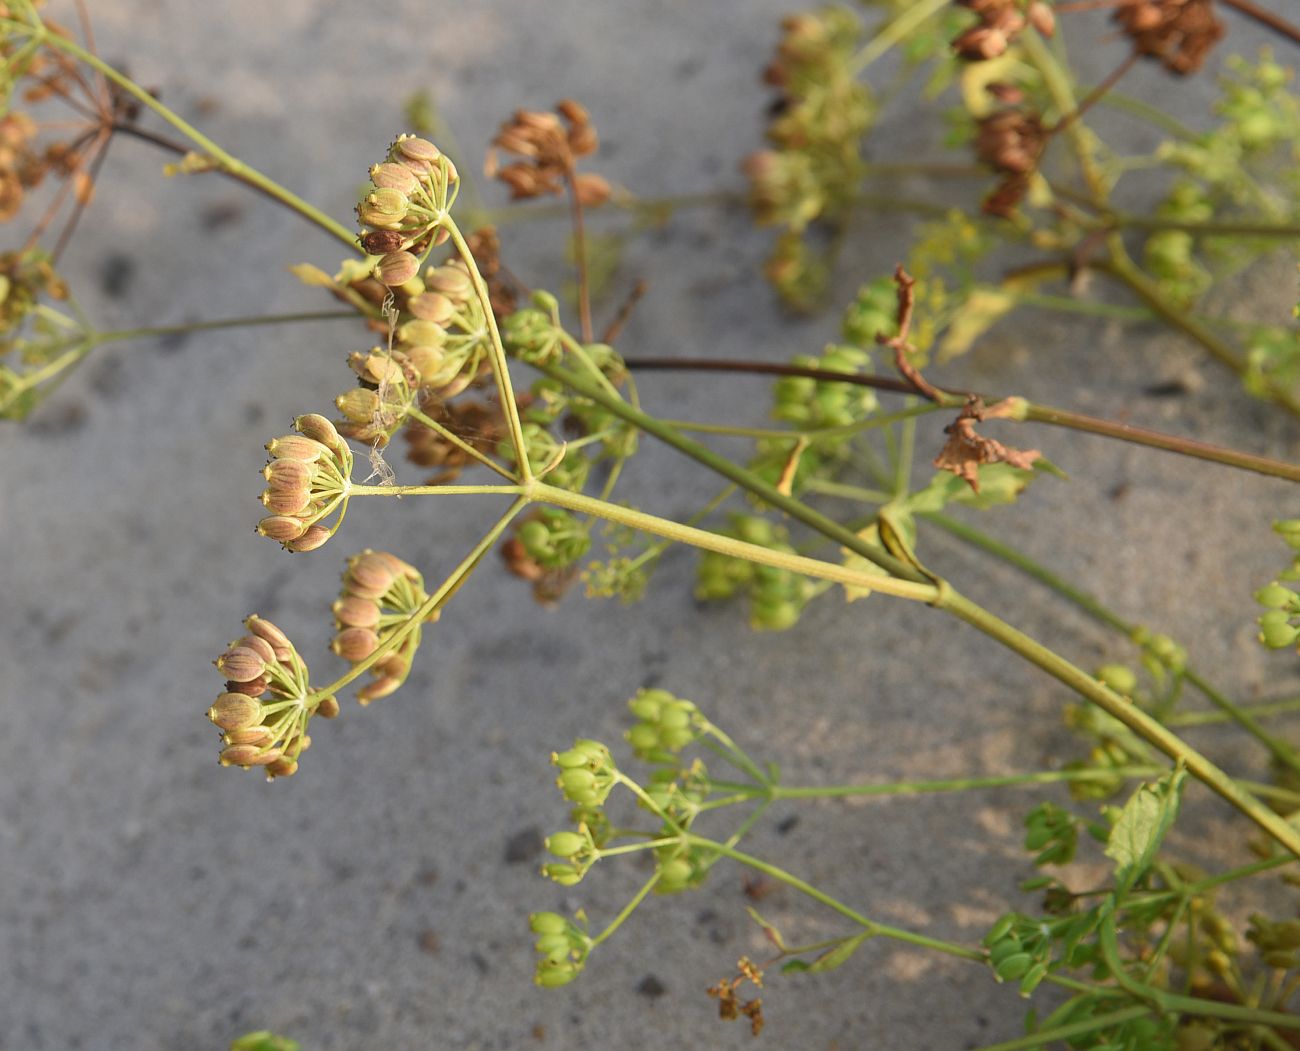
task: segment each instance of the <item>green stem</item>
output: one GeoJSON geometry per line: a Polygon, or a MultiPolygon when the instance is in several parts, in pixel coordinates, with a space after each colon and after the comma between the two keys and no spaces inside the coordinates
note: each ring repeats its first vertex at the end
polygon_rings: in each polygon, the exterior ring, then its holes
{"type": "Polygon", "coordinates": [[[408,416],[448,441],[478,463],[487,467],[502,477],[512,481],[514,477],[511,472],[477,449],[454,432],[415,407],[407,410],[408,416]]]}
{"type": "MultiPolygon", "coordinates": [[[[922,583],[926,578],[911,566],[895,558],[878,545],[870,544],[840,524],[793,498],[784,494],[749,471],[681,434],[661,421],[611,396],[584,377],[555,365],[541,365],[539,369],[615,414],[754,494],[765,502],[786,513],[884,569],[902,582],[922,583]]],[[[702,535],[716,538],[715,533],[702,535]]]]}
{"type": "Polygon", "coordinates": [[[349,319],[357,320],[358,316],[355,311],[328,311],[250,316],[202,321],[163,326],[148,326],[129,329],[113,330],[94,333],[92,337],[97,345],[132,340],[165,337],[226,328],[268,326],[316,321],[349,319]]]}
{"type": "Polygon", "coordinates": [[[1285,1029],[1300,1029],[1300,1016],[1265,1010],[1240,1004],[1233,1004],[1174,994],[1145,984],[1130,975],[1119,955],[1114,911],[1103,918],[1098,928],[1098,939],[1108,966],[1119,985],[1127,992],[1163,1012],[1217,1018],[1249,1025],[1269,1026],[1285,1029]]]}
{"type": "Polygon", "coordinates": [[[1049,1044],[1062,1041],[1107,1027],[1126,1023],[1151,1014],[1151,1009],[1144,1005],[1134,1005],[1103,1016],[1090,1018],[1033,1033],[1007,1041],[981,1047],[976,1051],[1028,1051],[1045,1048],[1049,1044]]]}
{"type": "Polygon", "coordinates": [[[505,352],[486,283],[481,274],[471,251],[458,226],[449,216],[445,216],[441,227],[446,229],[470,275],[485,318],[490,338],[489,345],[492,368],[503,413],[506,419],[522,482],[526,484],[533,480],[533,469],[529,462],[516,400],[512,386],[505,352]]]}
{"type": "MultiPolygon", "coordinates": [[[[531,486],[521,487],[528,497],[576,512],[602,518],[628,527],[721,554],[853,587],[859,587],[902,598],[934,604],[939,601],[941,589],[935,585],[853,570],[843,566],[757,545],[648,514],[535,481],[531,486]]],[[[445,490],[452,487],[424,487],[445,490]]],[[[409,491],[420,487],[407,487],[409,491]]]]}
{"type": "Polygon", "coordinates": [[[932,17],[949,5],[948,0],[919,0],[903,9],[899,15],[880,30],[858,52],[848,66],[848,74],[854,78],[895,46],[905,40],[908,36],[932,17]]]}
{"type": "MultiPolygon", "coordinates": [[[[1113,257],[1111,261],[1095,261],[1090,265],[1127,286],[1133,294],[1170,326],[1197,342],[1219,361],[1240,375],[1246,372],[1246,364],[1238,351],[1196,318],[1179,310],[1166,302],[1153,282],[1137,267],[1120,246],[1113,246],[1113,257]]],[[[1270,397],[1294,415],[1300,416],[1300,397],[1274,380],[1264,376],[1263,381],[1270,397]]]]}
{"type": "Polygon", "coordinates": [[[1111,213],[1106,216],[1107,222],[1119,227],[1154,231],[1169,230],[1182,231],[1205,237],[1250,237],[1300,239],[1300,225],[1262,222],[1230,221],[1188,221],[1156,215],[1144,216],[1125,213],[1111,213]]]}
{"type": "Polygon", "coordinates": [[[653,889],[660,877],[657,871],[647,880],[633,897],[603,931],[592,940],[590,948],[593,948],[609,938],[627,919],[653,889]]]}
{"type": "Polygon", "coordinates": [[[1146,713],[1062,657],[949,587],[936,604],[1050,674],[1099,707],[1175,761],[1181,761],[1194,776],[1291,852],[1300,858],[1300,831],[1239,786],[1222,770],[1146,713]]]}
{"type": "Polygon", "coordinates": [[[686,844],[720,854],[745,865],[800,892],[862,927],[874,936],[882,936],[963,959],[981,962],[986,958],[982,952],[963,946],[879,923],[872,920],[791,873],[752,855],[747,854],[725,844],[688,832],[685,836],[686,844]]]}
{"type": "Polygon", "coordinates": [[[896,782],[884,784],[790,787],[779,785],[772,786],[771,795],[776,799],[831,798],[846,797],[912,795],[965,791],[979,789],[1107,780],[1115,777],[1130,778],[1159,776],[1167,771],[1163,768],[1149,765],[1135,765],[1103,770],[1088,769],[1032,772],[1023,774],[896,782]]]}
{"type": "Polygon", "coordinates": [[[311,698],[320,698],[338,692],[399,646],[407,637],[418,629],[430,614],[442,608],[513,520],[528,505],[528,500],[520,495],[420,607],[413,611],[404,624],[392,632],[372,655],[353,665],[350,670],[323,689],[314,691],[311,698]]]}
{"type": "Polygon", "coordinates": [[[421,486],[377,485],[366,485],[353,483],[347,488],[348,496],[390,496],[394,497],[413,496],[480,495],[523,495],[527,492],[524,487],[517,485],[425,485],[421,486]]]}
{"type": "Polygon", "coordinates": [[[33,27],[12,19],[0,19],[0,24],[9,29],[31,35],[47,46],[63,51],[98,72],[163,119],[219,164],[221,170],[248,183],[308,219],[355,251],[358,247],[355,232],[343,226],[265,175],[231,155],[129,78],[70,39],[50,32],[43,26],[33,27]]]}
{"type": "MultiPolygon", "coordinates": [[[[939,513],[923,513],[921,517],[971,545],[1009,564],[1072,603],[1094,619],[1132,640],[1136,639],[1139,628],[1120,617],[1090,594],[1076,587],[1046,567],[1006,544],[959,520],[939,513]]],[[[1227,717],[1238,724],[1267,748],[1274,757],[1292,769],[1300,771],[1300,760],[1292,749],[1269,734],[1252,713],[1238,705],[1211,684],[1193,668],[1184,668],[1184,677],[1227,717]]]]}
{"type": "MultiPolygon", "coordinates": [[[[1232,720],[1231,714],[1223,711],[1197,711],[1193,712],[1174,712],[1167,717],[1166,724],[1172,727],[1196,727],[1220,724],[1232,720]]],[[[1255,718],[1265,718],[1280,715],[1292,714],[1300,711],[1300,699],[1295,698],[1281,701],[1252,703],[1238,706],[1245,712],[1255,718]]]]}

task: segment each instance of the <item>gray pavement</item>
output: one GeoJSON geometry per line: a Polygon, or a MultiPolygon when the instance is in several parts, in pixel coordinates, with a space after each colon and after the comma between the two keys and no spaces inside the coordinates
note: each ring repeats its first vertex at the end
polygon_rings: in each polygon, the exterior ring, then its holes
{"type": "MultiPolygon", "coordinates": [[[[1009,772],[1059,761],[1072,745],[1058,718],[1066,691],[969,630],[904,603],[819,601],[791,633],[754,636],[738,611],[692,601],[693,557],[673,551],[637,607],[570,599],[548,612],[490,563],[429,631],[410,683],[397,695],[321,727],[297,777],[275,784],[216,765],[217,736],[202,714],[221,686],[209,663],[254,609],[285,627],[320,673],[330,669],[328,610],[344,555],[365,545],[393,550],[438,580],[496,513],[491,500],[359,501],[341,534],[317,554],[291,557],[254,535],[264,442],[347,387],[343,355],[364,345],[354,330],[323,325],[214,334],[99,351],[26,426],[0,430],[0,712],[0,1047],[7,1051],[199,1051],[265,1026],[298,1038],[306,1050],[757,1047],[702,991],[763,942],[745,916],[740,872],[722,865],[702,892],[650,901],[566,991],[534,989],[527,912],[584,905],[597,924],[614,913],[643,877],[635,865],[609,865],[569,892],[538,878],[535,836],[566,824],[547,754],[579,735],[618,740],[626,697],[651,682],[693,699],[753,753],[778,760],[792,784],[1009,772]]],[[[738,187],[737,160],[758,145],[765,95],[756,83],[787,2],[562,2],[183,4],[122,0],[95,10],[100,48],[226,147],[346,220],[367,167],[402,127],[401,102],[429,87],[474,159],[509,110],[573,96],[588,103],[605,144],[601,170],[647,197],[738,187]]],[[[1284,483],[1046,429],[1032,438],[1071,478],[1040,480],[1018,506],[979,519],[1135,618],[1177,635],[1228,690],[1247,698],[1296,686],[1296,662],[1255,645],[1251,592],[1286,560],[1268,521],[1296,510],[1284,483]]],[[[283,269],[302,260],[332,269],[338,248],[273,207],[213,178],[162,181],[157,153],[120,141],[65,270],[91,316],[106,327],[323,307],[283,269]]],[[[1030,871],[1017,837],[1028,794],[783,807],[747,843],[882,920],[970,943],[1007,906],[1033,904],[1015,886],[1030,871]]],[[[1242,394],[1233,380],[1158,328],[1120,328],[1024,313],[942,374],[943,383],[1002,390],[1284,457],[1295,456],[1297,428],[1242,394]],[[1144,387],[1181,378],[1181,397],[1145,397],[1144,387]]],[[[765,992],[769,1048],[958,1049],[1018,1036],[1025,1004],[980,968],[881,944],[831,975],[780,978],[765,992]]],[[[626,352],[784,357],[817,350],[834,331],[834,316],[796,322],[781,316],[756,271],[769,240],[736,211],[689,211],[628,247],[621,278],[651,283],[621,345],[626,352]]],[[[1086,666],[1129,655],[1124,644],[1009,573],[936,536],[925,538],[925,556],[961,588],[1086,666]]],[[[672,416],[761,422],[768,398],[762,381],[654,375],[641,381],[646,406],[672,416]]],[[[707,473],[650,445],[628,471],[623,497],[659,514],[687,515],[717,490],[707,473]]],[[[865,215],[853,233],[838,298],[898,261],[908,226],[897,216],[865,215]]],[[[561,224],[508,229],[510,265],[537,286],[562,286],[561,224]]],[[[1178,842],[1207,864],[1236,851],[1244,826],[1200,793],[1178,842]]],[[[1282,312],[1297,297],[1293,271],[1264,265],[1220,301],[1244,316],[1282,312]]],[[[876,155],[935,155],[939,133],[903,98],[872,139],[876,155]]],[[[762,911],[800,941],[835,931],[827,915],[785,890],[763,901],[762,911]]],[[[1191,120],[1209,97],[1205,79],[1174,84],[1143,68],[1129,82],[1191,120]]],[[[1260,754],[1232,740],[1217,753],[1234,769],[1259,770],[1260,754]]],[[[1251,51],[1262,38],[1234,20],[1230,43],[1251,51]]],[[[938,423],[920,429],[925,449],[940,443],[938,423]]],[[[1112,59],[1087,53],[1095,77],[1112,59]]]]}

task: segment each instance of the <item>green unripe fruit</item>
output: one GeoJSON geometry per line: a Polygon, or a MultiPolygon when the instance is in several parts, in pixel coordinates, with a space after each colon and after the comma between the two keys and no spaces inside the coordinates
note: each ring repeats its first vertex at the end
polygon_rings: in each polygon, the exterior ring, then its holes
{"type": "Polygon", "coordinates": [[[529,915],[529,925],[532,932],[541,935],[548,935],[559,934],[567,932],[570,926],[570,921],[563,915],[552,912],[540,912],[529,915]]]}
{"type": "Polygon", "coordinates": [[[680,888],[688,883],[692,874],[692,867],[690,861],[682,856],[663,863],[660,867],[659,889],[680,888]]]}
{"type": "Polygon", "coordinates": [[[593,792],[596,787],[596,777],[591,771],[583,768],[564,769],[557,780],[559,785],[566,795],[577,792],[582,793],[593,792]]]}
{"type": "Polygon", "coordinates": [[[548,988],[557,988],[565,985],[574,980],[581,971],[581,966],[571,961],[558,962],[542,961],[535,972],[535,981],[537,985],[548,988]]]}
{"type": "Polygon", "coordinates": [[[552,835],[545,840],[546,849],[551,853],[559,857],[571,858],[580,853],[587,845],[586,839],[579,833],[568,831],[563,831],[552,835]]]}
{"type": "Polygon", "coordinates": [[[982,941],[986,947],[990,947],[1000,942],[1010,933],[1016,922],[1017,916],[1013,913],[1009,913],[1002,916],[987,933],[982,941]]]}
{"type": "Polygon", "coordinates": [[[1119,664],[1106,664],[1097,669],[1097,678],[1110,689],[1122,695],[1131,695],[1137,684],[1137,679],[1135,673],[1127,667],[1119,664]]]}
{"type": "Polygon", "coordinates": [[[1270,584],[1256,591],[1254,596],[1257,602],[1266,607],[1273,609],[1282,609],[1290,604],[1297,597],[1294,592],[1275,581],[1270,584]]]}
{"type": "Polygon", "coordinates": [[[626,737],[629,744],[635,752],[642,753],[647,752],[657,747],[660,743],[659,734],[654,726],[644,723],[638,723],[628,731],[626,737]]]}
{"type": "Polygon", "coordinates": [[[996,966],[995,974],[999,982],[1012,981],[1017,981],[1025,975],[1033,965],[1033,957],[1028,953],[1020,952],[1009,956],[996,966]]]}
{"type": "Polygon", "coordinates": [[[584,874],[584,870],[575,865],[558,863],[550,863],[542,867],[542,874],[562,886],[573,886],[580,882],[584,874]]]}
{"type": "Polygon", "coordinates": [[[695,732],[689,727],[665,729],[660,733],[660,740],[665,748],[674,751],[679,750],[692,742],[695,738],[695,732]]]}

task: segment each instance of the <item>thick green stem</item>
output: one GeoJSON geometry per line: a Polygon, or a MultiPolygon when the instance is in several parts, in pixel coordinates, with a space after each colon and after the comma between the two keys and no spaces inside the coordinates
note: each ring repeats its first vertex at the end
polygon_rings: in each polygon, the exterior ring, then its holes
{"type": "Polygon", "coordinates": [[[934,604],[938,602],[942,589],[935,585],[853,570],[847,567],[745,542],[737,539],[686,525],[539,482],[521,488],[531,498],[583,514],[601,518],[638,530],[714,552],[856,588],[863,588],[898,597],[934,604]]]}
{"type": "Polygon", "coordinates": [[[683,435],[663,422],[609,395],[596,384],[571,371],[555,365],[540,365],[539,369],[620,417],[751,492],[767,503],[816,530],[823,535],[871,561],[902,581],[924,583],[927,579],[911,566],[895,558],[879,546],[867,542],[840,524],[780,491],[741,466],[683,435]]]}
{"type": "MultiPolygon", "coordinates": [[[[1096,620],[1133,640],[1138,637],[1139,627],[1125,620],[1092,596],[1017,550],[957,519],[938,513],[923,513],[922,517],[962,540],[1009,564],[1072,603],[1096,620]]],[[[1210,702],[1264,745],[1276,759],[1294,770],[1300,771],[1300,759],[1291,748],[1268,733],[1253,714],[1235,703],[1190,666],[1183,673],[1188,682],[1203,693],[1210,702]]]]}
{"type": "Polygon", "coordinates": [[[1181,761],[1193,775],[1292,853],[1300,857],[1300,831],[1239,786],[1222,770],[1146,713],[1056,653],[950,588],[936,604],[1050,674],[1096,705],[1175,761],[1181,761]]]}

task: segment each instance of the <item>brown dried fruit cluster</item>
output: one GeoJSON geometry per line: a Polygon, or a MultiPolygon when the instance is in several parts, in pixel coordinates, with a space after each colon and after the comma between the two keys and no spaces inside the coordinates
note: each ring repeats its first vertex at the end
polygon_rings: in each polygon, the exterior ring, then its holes
{"type": "Polygon", "coordinates": [[[765,1023],[762,1011],[762,999],[758,997],[743,1001],[737,994],[738,987],[747,980],[761,989],[763,972],[746,957],[742,957],[737,964],[739,973],[729,979],[723,979],[707,989],[708,995],[719,1000],[719,1016],[721,1020],[732,1021],[744,1016],[750,1020],[751,1032],[754,1037],[760,1035],[765,1023]]]}
{"type": "Polygon", "coordinates": [[[957,5],[972,10],[981,20],[953,40],[952,47],[961,58],[978,61],[995,58],[1005,53],[1010,45],[1029,24],[1042,34],[1050,37],[1055,32],[1055,17],[1049,5],[1039,0],[1034,0],[1026,5],[1020,0],[956,0],[957,5]]]}
{"type": "Polygon", "coordinates": [[[291,776],[298,768],[298,757],[310,746],[311,740],[305,730],[313,714],[332,719],[340,710],[335,697],[311,697],[307,668],[287,636],[271,622],[253,614],[244,621],[248,634],[232,642],[214,664],[227,678],[226,689],[207,711],[208,718],[223,732],[223,747],[219,758],[222,766],[263,767],[269,779],[291,776]]]}
{"type": "Polygon", "coordinates": [[[1048,132],[1037,112],[1008,107],[979,120],[974,149],[979,159],[1004,175],[1003,180],[981,205],[985,213],[1009,219],[1028,190],[1031,176],[1036,171],[1048,138],[1048,132]]]}
{"type": "Polygon", "coordinates": [[[1211,0],[1120,0],[1111,17],[1132,40],[1137,54],[1155,58],[1170,72],[1180,75],[1191,74],[1200,69],[1208,53],[1225,33],[1223,25],[1215,16],[1211,0]]]}
{"type": "Polygon", "coordinates": [[[990,418],[1015,418],[1017,399],[1007,399],[987,407],[979,396],[971,395],[955,422],[944,429],[949,436],[946,444],[933,462],[935,467],[952,472],[966,481],[974,492],[979,492],[978,467],[983,464],[1006,463],[1016,468],[1028,470],[1043,456],[1038,449],[1018,450],[975,432],[976,424],[990,418]]]}
{"type": "Polygon", "coordinates": [[[467,237],[467,243],[477,266],[488,287],[490,303],[494,314],[499,321],[516,310],[518,297],[513,283],[508,282],[500,258],[500,242],[495,226],[487,225],[476,230],[467,237]]]}
{"type": "Polygon", "coordinates": [[[485,174],[500,180],[510,188],[511,199],[531,199],[547,194],[562,195],[566,182],[571,182],[574,194],[583,206],[596,207],[608,201],[611,192],[608,182],[596,173],[576,173],[575,160],[595,153],[598,143],[597,134],[586,109],[573,99],[565,99],[556,104],[556,112],[518,110],[509,121],[503,123],[486,156],[485,174]],[[501,166],[497,154],[498,149],[522,158],[501,166]]]}
{"type": "Polygon", "coordinates": [[[280,437],[266,443],[270,461],[263,472],[268,484],[260,499],[271,514],[259,521],[258,532],[278,542],[290,551],[310,551],[322,546],[338,526],[328,527],[321,522],[346,503],[353,461],[349,447],[330,421],[316,413],[297,417],[293,424],[299,434],[280,437]]]}
{"type": "MultiPolygon", "coordinates": [[[[470,400],[459,402],[447,402],[431,394],[422,401],[421,410],[429,417],[482,453],[490,454],[505,436],[504,420],[498,406],[484,401],[470,400]]],[[[407,459],[419,466],[438,470],[428,478],[427,484],[448,484],[455,481],[472,461],[464,450],[433,429],[416,420],[410,420],[405,431],[405,438],[408,444],[407,459]]]]}
{"type": "MultiPolygon", "coordinates": [[[[343,586],[339,599],[332,605],[337,630],[330,649],[351,663],[356,664],[372,656],[394,633],[407,625],[411,617],[428,599],[421,574],[411,565],[389,553],[367,549],[349,559],[343,577],[343,586]]],[[[414,655],[420,643],[420,627],[418,623],[397,645],[369,668],[375,680],[358,691],[358,700],[365,705],[398,689],[408,676],[414,655]]],[[[425,619],[436,620],[439,612],[435,611],[425,619]]]]}

